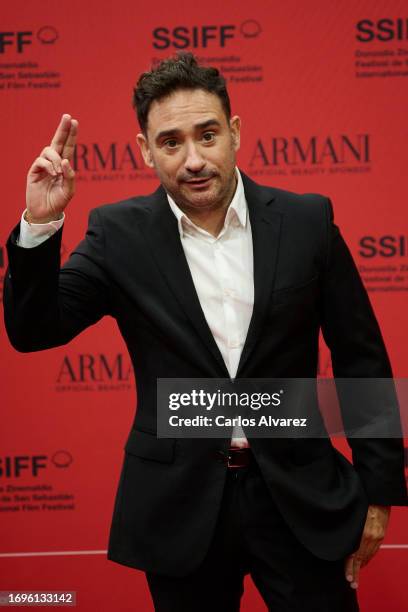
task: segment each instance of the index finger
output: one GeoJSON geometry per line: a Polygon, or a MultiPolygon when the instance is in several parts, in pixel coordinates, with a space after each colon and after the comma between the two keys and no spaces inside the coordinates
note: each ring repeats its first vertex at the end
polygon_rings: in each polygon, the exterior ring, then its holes
{"type": "Polygon", "coordinates": [[[352,582],[354,576],[353,573],[353,566],[354,554],[350,554],[347,558],[345,562],[345,573],[346,579],[350,582],[352,582]]]}
{"type": "Polygon", "coordinates": [[[71,126],[71,116],[68,114],[63,114],[61,120],[53,137],[50,145],[58,154],[62,153],[70,132],[71,126]]]}
{"type": "Polygon", "coordinates": [[[356,556],[354,559],[353,566],[353,580],[350,585],[353,589],[358,587],[359,578],[359,574],[362,561],[362,559],[356,556]]]}

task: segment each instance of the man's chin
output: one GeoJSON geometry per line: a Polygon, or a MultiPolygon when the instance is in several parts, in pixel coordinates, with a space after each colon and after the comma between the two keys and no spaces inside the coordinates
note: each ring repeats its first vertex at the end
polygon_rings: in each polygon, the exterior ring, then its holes
{"type": "Polygon", "coordinates": [[[191,191],[188,189],[183,191],[182,195],[185,203],[188,206],[196,208],[210,208],[217,204],[218,199],[217,194],[214,190],[196,191],[197,190],[191,191]]]}

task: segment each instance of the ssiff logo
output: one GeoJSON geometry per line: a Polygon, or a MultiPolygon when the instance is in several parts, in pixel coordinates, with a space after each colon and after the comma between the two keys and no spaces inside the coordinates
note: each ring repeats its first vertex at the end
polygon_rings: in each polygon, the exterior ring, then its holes
{"type": "Polygon", "coordinates": [[[45,469],[47,466],[47,455],[18,455],[16,456],[7,456],[0,459],[0,478],[17,478],[27,474],[33,477],[36,477],[40,475],[40,471],[45,469]]]}
{"type": "Polygon", "coordinates": [[[399,235],[387,234],[389,235],[374,236],[370,235],[362,236],[359,241],[359,256],[369,259],[378,256],[382,258],[407,257],[408,253],[408,237],[404,235],[399,235]]]}
{"type": "Polygon", "coordinates": [[[28,30],[16,31],[0,31],[0,53],[3,54],[14,51],[21,54],[34,43],[38,42],[42,44],[53,44],[58,38],[58,31],[52,26],[43,26],[36,32],[28,30]]]}
{"type": "Polygon", "coordinates": [[[360,20],[356,25],[356,38],[359,42],[366,43],[374,41],[384,42],[395,41],[404,41],[408,40],[408,18],[399,18],[395,19],[389,18],[382,18],[376,21],[369,19],[360,20]]]}
{"type": "Polygon", "coordinates": [[[367,235],[361,236],[358,242],[358,254],[361,259],[358,267],[364,283],[369,292],[391,292],[407,294],[408,286],[408,265],[407,261],[408,251],[408,236],[401,234],[394,234],[393,233],[378,235],[367,235]]]}
{"type": "Polygon", "coordinates": [[[238,37],[245,38],[255,38],[261,33],[262,29],[259,23],[255,20],[249,19],[239,25],[233,24],[211,25],[197,25],[193,26],[179,25],[172,27],[159,26],[153,30],[153,48],[161,50],[172,47],[176,49],[199,48],[205,49],[211,46],[215,46],[221,48],[225,48],[229,42],[238,37]]]}

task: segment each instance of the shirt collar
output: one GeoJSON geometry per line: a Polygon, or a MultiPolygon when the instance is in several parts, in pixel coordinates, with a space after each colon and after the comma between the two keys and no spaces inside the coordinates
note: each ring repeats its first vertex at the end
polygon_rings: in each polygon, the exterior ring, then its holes
{"type": "MultiPolygon", "coordinates": [[[[228,227],[231,223],[235,223],[234,222],[244,228],[246,227],[247,219],[247,206],[242,179],[241,175],[238,168],[236,168],[237,184],[235,192],[227,211],[224,224],[224,228],[228,227]]],[[[186,214],[180,209],[171,196],[167,192],[167,198],[171,209],[177,220],[179,232],[182,238],[189,228],[193,228],[201,232],[206,231],[194,224],[186,214]]]]}

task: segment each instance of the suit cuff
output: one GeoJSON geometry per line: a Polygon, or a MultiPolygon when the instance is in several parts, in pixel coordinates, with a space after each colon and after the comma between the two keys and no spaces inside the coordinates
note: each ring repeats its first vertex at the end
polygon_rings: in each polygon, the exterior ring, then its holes
{"type": "Polygon", "coordinates": [[[61,219],[42,224],[29,224],[24,218],[26,210],[25,209],[21,216],[20,227],[20,233],[17,242],[18,246],[25,248],[34,248],[44,242],[61,228],[65,220],[65,216],[64,212],[61,219]]]}

